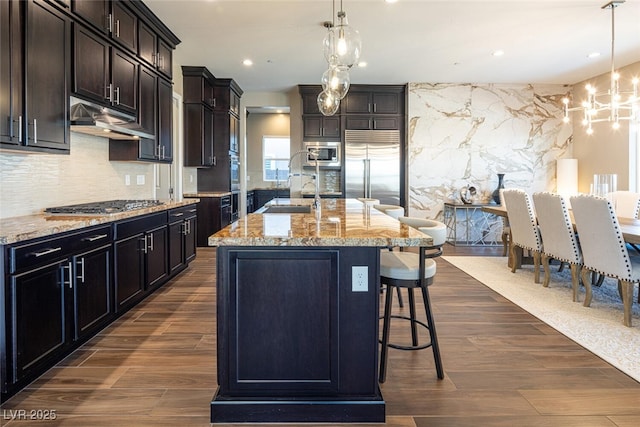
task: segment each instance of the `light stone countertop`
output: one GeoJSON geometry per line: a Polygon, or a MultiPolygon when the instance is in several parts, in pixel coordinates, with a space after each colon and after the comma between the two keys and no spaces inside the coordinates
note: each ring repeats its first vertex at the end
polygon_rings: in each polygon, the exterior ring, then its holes
{"type": "Polygon", "coordinates": [[[161,205],[112,214],[98,215],[80,215],[38,214],[0,219],[0,245],[11,244],[31,239],[38,238],[112,222],[147,214],[154,213],[197,203],[199,199],[186,199],[182,201],[166,201],[161,205]]]}
{"type": "Polygon", "coordinates": [[[222,197],[227,196],[232,194],[232,192],[228,191],[224,192],[224,191],[215,192],[211,191],[209,192],[205,192],[187,193],[183,194],[183,197],[188,198],[201,198],[218,197],[222,197]]]}
{"type": "MultiPolygon", "coordinates": [[[[320,219],[316,219],[316,212],[288,214],[282,213],[262,213],[258,212],[245,216],[209,237],[208,242],[210,246],[355,246],[377,247],[398,246],[427,246],[432,244],[432,238],[355,199],[322,199],[320,219]]],[[[277,204],[308,205],[313,203],[313,199],[284,199],[280,198],[277,204]]]]}

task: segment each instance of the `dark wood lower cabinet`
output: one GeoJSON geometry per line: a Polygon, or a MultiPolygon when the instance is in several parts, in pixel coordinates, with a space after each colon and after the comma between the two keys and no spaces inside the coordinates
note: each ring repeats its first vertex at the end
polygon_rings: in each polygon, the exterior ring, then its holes
{"type": "Polygon", "coordinates": [[[144,242],[144,234],[140,233],[131,237],[116,242],[114,252],[116,273],[115,278],[115,289],[116,311],[120,311],[133,303],[144,294],[144,254],[143,250],[144,242]]]}
{"type": "Polygon", "coordinates": [[[10,301],[14,324],[14,334],[12,338],[12,364],[14,368],[10,376],[12,382],[17,382],[47,362],[47,359],[63,351],[67,343],[67,329],[65,319],[65,288],[63,282],[69,278],[68,260],[62,260],[25,273],[12,276],[10,280],[10,301]]]}
{"type": "Polygon", "coordinates": [[[383,422],[385,418],[385,404],[378,387],[377,376],[378,342],[378,248],[355,247],[218,247],[217,254],[218,389],[211,403],[211,423],[257,422],[383,422]],[[352,266],[367,266],[369,273],[368,289],[364,292],[352,291],[352,266]]]}
{"type": "Polygon", "coordinates": [[[98,330],[109,318],[113,312],[111,299],[112,273],[112,246],[109,241],[109,244],[94,250],[74,256],[73,261],[75,282],[74,291],[74,316],[76,320],[74,329],[74,339],[81,339],[88,336],[98,330]]]}
{"type": "Polygon", "coordinates": [[[184,213],[179,231],[181,265],[178,269],[168,270],[173,254],[170,250],[171,234],[167,211],[139,216],[113,223],[22,242],[2,247],[3,280],[0,289],[0,387],[3,401],[32,381],[116,318],[186,267],[195,258],[196,208],[194,204],[170,210],[184,213]]]}

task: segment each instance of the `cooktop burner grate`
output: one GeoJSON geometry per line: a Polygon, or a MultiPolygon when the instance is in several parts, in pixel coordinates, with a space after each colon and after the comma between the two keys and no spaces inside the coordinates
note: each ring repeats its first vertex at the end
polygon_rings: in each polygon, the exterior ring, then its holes
{"type": "Polygon", "coordinates": [[[45,212],[53,214],[108,214],[124,212],[133,210],[162,205],[164,202],[157,200],[113,200],[109,201],[95,202],[71,205],[47,208],[45,212]]]}

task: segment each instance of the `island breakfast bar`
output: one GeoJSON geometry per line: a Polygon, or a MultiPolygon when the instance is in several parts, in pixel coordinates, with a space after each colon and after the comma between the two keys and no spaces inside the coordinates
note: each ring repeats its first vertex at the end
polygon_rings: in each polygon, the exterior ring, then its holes
{"type": "Polygon", "coordinates": [[[354,199],[322,199],[320,211],[310,208],[311,199],[275,199],[257,212],[244,217],[209,237],[209,246],[217,246],[217,370],[218,386],[211,403],[211,423],[261,422],[385,422],[385,403],[377,384],[379,307],[379,256],[381,248],[397,246],[428,246],[433,242],[430,237],[354,199]]]}

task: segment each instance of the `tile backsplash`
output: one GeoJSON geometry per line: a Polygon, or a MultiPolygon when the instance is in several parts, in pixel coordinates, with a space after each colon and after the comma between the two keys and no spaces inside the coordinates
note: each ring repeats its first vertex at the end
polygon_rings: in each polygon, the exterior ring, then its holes
{"type": "Polygon", "coordinates": [[[71,151],[70,155],[29,153],[0,151],[0,218],[4,218],[39,213],[46,207],[114,199],[144,199],[153,198],[154,190],[153,164],[130,162],[113,162],[108,159],[109,144],[108,139],[81,134],[71,133],[71,151]],[[144,184],[138,184],[138,178],[144,176],[144,184]],[[126,175],[129,175],[130,185],[125,184],[126,175]]]}

